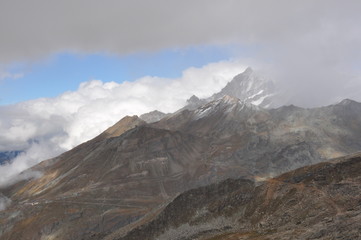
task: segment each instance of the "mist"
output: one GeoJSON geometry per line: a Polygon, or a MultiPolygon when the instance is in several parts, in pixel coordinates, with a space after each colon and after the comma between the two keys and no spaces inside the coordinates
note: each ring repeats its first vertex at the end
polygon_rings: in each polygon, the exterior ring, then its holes
{"type": "Polygon", "coordinates": [[[5,196],[0,193],[0,211],[1,211],[5,209],[11,204],[11,200],[5,196]]]}

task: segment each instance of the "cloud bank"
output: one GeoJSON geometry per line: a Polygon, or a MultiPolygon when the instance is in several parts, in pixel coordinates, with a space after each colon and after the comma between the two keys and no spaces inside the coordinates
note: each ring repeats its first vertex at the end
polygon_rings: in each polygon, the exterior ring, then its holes
{"type": "Polygon", "coordinates": [[[133,82],[125,82],[120,84],[115,82],[103,82],[99,80],[94,80],[82,83],[77,91],[67,92],[55,98],[43,98],[0,107],[0,151],[21,150],[26,151],[13,160],[11,164],[0,166],[0,186],[13,180],[13,176],[41,161],[55,156],[74,147],[79,144],[94,137],[126,115],[139,115],[156,109],[165,112],[173,112],[184,106],[187,99],[194,94],[200,97],[207,97],[218,91],[237,74],[243,71],[246,66],[237,61],[225,61],[206,65],[201,68],[190,68],[184,71],[181,77],[176,79],[170,79],[146,76],[133,82]]]}
{"type": "Polygon", "coordinates": [[[322,45],[322,51],[331,50],[328,54],[339,53],[343,52],[349,56],[360,52],[360,47],[354,48],[360,41],[360,32],[359,23],[361,19],[360,13],[361,3],[357,0],[338,1],[334,0],[307,0],[303,1],[277,0],[272,1],[260,0],[216,0],[212,1],[204,0],[186,0],[182,1],[156,0],[150,1],[126,0],[122,1],[110,0],[101,1],[93,0],[68,0],[58,1],[36,0],[31,1],[11,0],[2,0],[0,7],[0,29],[3,33],[0,42],[0,62],[6,62],[42,56],[66,50],[88,52],[105,52],[122,54],[147,50],[154,51],[165,48],[216,43],[220,44],[229,43],[256,44],[268,51],[279,45],[287,51],[294,49],[300,44],[304,44],[313,46],[322,45]],[[344,43],[353,43],[352,47],[344,43]]]}
{"type": "MultiPolygon", "coordinates": [[[[67,0],[59,1],[37,0],[30,1],[12,0],[3,0],[0,4],[0,32],[2,33],[0,41],[0,66],[19,61],[30,61],[61,52],[90,53],[105,53],[119,55],[137,52],[156,51],[164,49],[206,45],[237,46],[255,49],[251,56],[256,60],[271,64],[276,77],[290,94],[295,104],[307,106],[327,104],[330,96],[337,94],[338,89],[346,90],[351,80],[360,81],[361,71],[359,67],[361,60],[361,29],[358,25],[361,21],[361,0],[306,0],[302,1],[290,0],[213,0],[186,0],[182,1],[164,0],[143,1],[133,0],[118,1],[114,0],[67,0]]],[[[244,56],[234,48],[235,59],[244,56]]]]}

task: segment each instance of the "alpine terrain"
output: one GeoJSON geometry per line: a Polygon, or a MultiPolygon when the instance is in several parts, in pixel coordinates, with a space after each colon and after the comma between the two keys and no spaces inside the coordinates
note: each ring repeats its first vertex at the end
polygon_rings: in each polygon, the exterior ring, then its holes
{"type": "Polygon", "coordinates": [[[21,174],[38,173],[36,178],[1,187],[1,199],[6,199],[6,205],[0,213],[0,239],[179,239],[332,239],[338,237],[345,239],[357,239],[360,228],[360,156],[354,153],[361,151],[361,103],[346,99],[338,103],[320,108],[306,109],[290,105],[272,109],[272,100],[277,94],[274,84],[249,68],[232,80],[219,92],[207,99],[200,99],[195,96],[189,99],[186,106],[174,113],[166,114],[156,111],[140,116],[127,116],[98,136],[57,157],[42,162],[21,174]]]}

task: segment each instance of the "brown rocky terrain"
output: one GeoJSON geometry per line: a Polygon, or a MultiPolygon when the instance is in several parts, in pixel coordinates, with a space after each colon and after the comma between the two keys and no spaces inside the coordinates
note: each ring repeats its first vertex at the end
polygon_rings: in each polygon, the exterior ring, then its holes
{"type": "Polygon", "coordinates": [[[204,143],[195,137],[183,133],[151,128],[146,126],[138,126],[117,137],[104,138],[100,137],[81,145],[57,158],[46,161],[36,166],[32,170],[42,171],[43,175],[39,178],[28,182],[22,182],[2,190],[5,196],[11,196],[12,204],[9,208],[1,212],[2,230],[1,239],[77,239],[91,235],[95,232],[108,231],[117,227],[129,224],[179,192],[189,188],[188,181],[190,172],[182,170],[185,168],[190,169],[199,161],[201,149],[205,148],[204,143]]]}
{"type": "MultiPolygon", "coordinates": [[[[361,150],[361,104],[350,100],[346,100],[338,104],[316,109],[306,109],[290,106],[273,109],[264,109],[228,96],[208,103],[194,110],[183,110],[167,116],[157,122],[149,124],[135,116],[126,117],[97,137],[55,158],[42,162],[26,172],[37,171],[42,174],[39,178],[20,182],[12,186],[2,187],[1,193],[11,200],[11,204],[4,210],[0,212],[0,239],[82,239],[99,238],[117,231],[126,232],[153,219],[161,210],[179,194],[189,189],[218,182],[228,178],[263,179],[303,166],[356,152],[361,150]]],[[[247,187],[256,188],[249,181],[247,187]]],[[[233,183],[237,186],[242,183],[233,183]]]]}
{"type": "Polygon", "coordinates": [[[171,203],[152,221],[134,229],[123,236],[111,235],[112,239],[125,240],[142,239],[146,240],[157,239],[194,239],[210,240],[269,239],[361,239],[361,154],[355,155],[298,169],[260,183],[243,179],[234,180],[230,179],[217,184],[190,190],[180,195],[171,203]]]}

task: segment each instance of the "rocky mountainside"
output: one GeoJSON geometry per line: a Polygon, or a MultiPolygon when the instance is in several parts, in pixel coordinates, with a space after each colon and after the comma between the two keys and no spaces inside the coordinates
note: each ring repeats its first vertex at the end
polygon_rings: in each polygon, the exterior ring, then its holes
{"type": "Polygon", "coordinates": [[[115,131],[112,127],[96,138],[81,145],[63,154],[56,158],[45,161],[28,171],[42,172],[42,176],[31,181],[23,181],[1,190],[5,196],[11,198],[12,204],[0,214],[1,230],[1,239],[75,239],[86,238],[97,232],[110,231],[133,222],[143,216],[155,207],[162,204],[178,193],[190,188],[190,169],[196,169],[196,165],[201,161],[202,152],[206,147],[205,142],[197,137],[187,134],[144,126],[136,126],[126,132],[126,126],[134,126],[134,122],[140,122],[137,117],[128,117],[115,124],[124,131],[115,131]]]}
{"type": "Polygon", "coordinates": [[[340,159],[298,169],[284,174],[278,177],[259,182],[243,179],[231,180],[191,190],[181,194],[177,197],[153,220],[122,235],[117,232],[109,235],[107,239],[127,240],[136,240],[140,239],[149,240],[155,239],[159,240],[198,239],[208,240],[273,239],[361,239],[361,153],[340,159]]]}
{"type": "Polygon", "coordinates": [[[228,178],[263,179],[303,166],[355,152],[361,150],[361,104],[350,100],[345,100],[338,104],[316,109],[305,109],[289,106],[268,110],[225,95],[223,98],[208,103],[193,111],[187,110],[170,115],[157,122],[149,124],[135,116],[126,117],[97,137],[53,159],[45,161],[29,170],[43,173],[41,177],[28,181],[23,181],[11,186],[1,189],[2,194],[12,202],[7,209],[0,212],[1,231],[0,239],[89,239],[107,234],[126,227],[130,229],[153,218],[169,202],[180,193],[192,188],[215,183],[228,178]]]}
{"type": "Polygon", "coordinates": [[[246,103],[247,103],[265,108],[269,108],[274,106],[273,99],[277,96],[277,91],[275,86],[273,82],[253,70],[253,69],[249,67],[243,72],[236,76],[219,92],[214,94],[210,97],[205,99],[200,99],[194,95],[188,100],[186,106],[182,110],[188,109],[189,110],[194,110],[199,107],[207,103],[221,98],[225,96],[231,96],[237,98],[246,103]]]}
{"type": "MultiPolygon", "coordinates": [[[[136,116],[124,118],[95,138],[57,157],[43,162],[24,172],[25,176],[36,172],[38,178],[19,182],[13,186],[1,186],[0,202],[7,208],[0,212],[0,239],[98,239],[106,236],[110,237],[109,233],[125,233],[154,219],[176,196],[190,189],[216,183],[229,178],[240,178],[244,179],[232,183],[230,189],[244,188],[250,190],[255,189],[254,179],[266,179],[296,168],[361,151],[361,103],[346,99],[340,103],[322,108],[306,109],[293,106],[286,106],[275,109],[262,108],[251,103],[270,96],[262,97],[250,92],[248,97],[238,98],[226,95],[211,101],[203,100],[193,97],[189,102],[192,107],[182,109],[172,114],[166,115],[155,111],[140,118],[136,116]]],[[[234,79],[237,84],[248,88],[250,80],[254,79],[252,70],[249,69],[234,79]]],[[[226,87],[223,93],[234,88],[226,87]]],[[[214,190],[216,195],[222,193],[214,190]]]]}
{"type": "MultiPolygon", "coordinates": [[[[218,100],[209,103],[193,111],[186,110],[151,125],[156,127],[176,131],[181,131],[200,137],[207,138],[210,148],[207,157],[208,166],[216,172],[215,176],[220,177],[224,171],[228,175],[239,166],[248,171],[245,175],[265,174],[275,175],[295,168],[314,163],[323,159],[328,159],[337,157],[360,150],[361,128],[357,123],[361,123],[361,104],[350,100],[345,100],[340,103],[323,108],[305,109],[293,106],[287,106],[276,109],[267,110],[244,102],[232,97],[226,96],[218,100]]],[[[239,168],[234,174],[240,176],[239,168]]],[[[213,172],[208,169],[207,173],[213,172]]]]}

